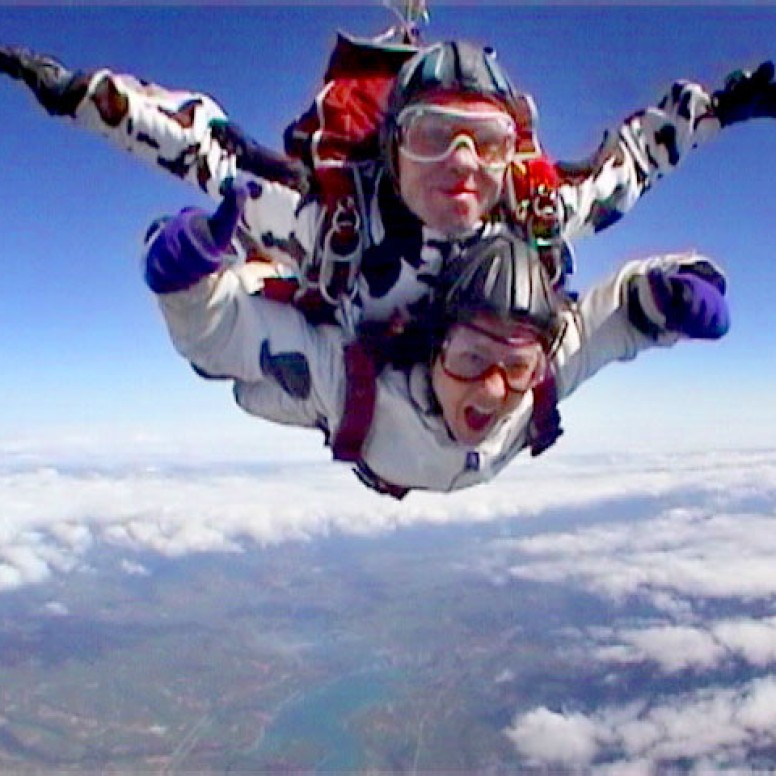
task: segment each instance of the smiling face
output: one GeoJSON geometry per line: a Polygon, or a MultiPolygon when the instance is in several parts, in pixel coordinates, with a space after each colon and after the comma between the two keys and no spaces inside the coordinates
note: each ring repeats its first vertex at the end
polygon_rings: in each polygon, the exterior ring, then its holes
{"type": "Polygon", "coordinates": [[[469,324],[458,324],[451,329],[442,350],[432,365],[432,385],[450,433],[459,443],[475,446],[483,441],[498,424],[518,407],[527,391],[534,387],[544,376],[547,366],[545,354],[537,335],[512,322],[508,322],[489,314],[480,314],[469,324]]]}
{"type": "MultiPolygon", "coordinates": [[[[462,115],[459,138],[463,141],[451,143],[450,151],[441,158],[429,161],[410,157],[401,151],[401,139],[398,155],[399,188],[402,198],[409,209],[428,226],[451,236],[470,230],[492,209],[500,196],[505,169],[481,164],[478,158],[477,138],[470,135],[470,126],[477,130],[477,125],[465,119],[464,114],[469,113],[476,117],[476,122],[483,126],[489,115],[495,117],[493,123],[498,126],[511,121],[509,114],[493,102],[481,97],[459,93],[438,92],[430,94],[423,100],[423,104],[443,107],[462,115]]],[[[455,128],[449,129],[451,139],[455,138],[455,128]]]]}

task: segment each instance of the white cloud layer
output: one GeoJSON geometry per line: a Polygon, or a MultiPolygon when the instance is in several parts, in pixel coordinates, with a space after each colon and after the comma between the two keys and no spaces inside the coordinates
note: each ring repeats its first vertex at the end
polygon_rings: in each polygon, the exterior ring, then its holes
{"type": "Polygon", "coordinates": [[[599,631],[590,635],[599,642],[608,642],[596,649],[596,658],[615,664],[631,664],[647,662],[656,663],[664,674],[677,674],[684,671],[697,672],[721,667],[734,661],[742,661],[749,665],[761,668],[776,665],[776,617],[771,616],[755,620],[742,618],[711,620],[694,626],[666,624],[638,629],[624,628],[608,633],[599,631]]]}
{"type": "MultiPolygon", "coordinates": [[[[620,506],[521,537],[497,541],[488,569],[494,579],[539,582],[604,599],[612,612],[624,612],[609,625],[567,630],[570,647],[587,666],[596,666],[613,681],[630,667],[644,667],[654,679],[681,677],[684,691],[655,690],[659,695],[624,705],[580,710],[587,700],[578,698],[572,710],[539,707],[518,713],[505,733],[525,760],[547,767],[593,766],[617,773],[649,774],[677,762],[691,762],[697,771],[750,767],[752,753],[773,751],[776,746],[776,620],[772,602],[776,597],[776,485],[773,453],[752,452],[748,454],[641,459],[639,468],[626,461],[599,468],[582,466],[578,473],[587,477],[580,490],[591,496],[597,490],[602,501],[616,492],[624,498],[620,506]],[[632,498],[641,495],[657,496],[646,511],[632,498]],[[759,616],[719,616],[733,610],[765,612],[759,616]],[[651,615],[634,618],[632,604],[640,602],[651,615]]],[[[575,498],[568,489],[574,477],[557,484],[571,507],[575,498]]]]}
{"type": "Polygon", "coordinates": [[[633,772],[654,773],[654,766],[687,758],[693,761],[697,772],[707,772],[715,769],[742,766],[746,752],[776,746],[776,677],[764,677],[735,688],[713,687],[690,693],[682,693],[661,701],[606,707],[592,714],[555,712],[543,707],[517,716],[505,733],[521,754],[532,763],[548,766],[589,766],[604,757],[612,773],[633,772]]]}
{"type": "Polygon", "coordinates": [[[267,447],[261,459],[251,461],[238,446],[226,458],[221,447],[137,437],[115,443],[106,459],[102,440],[70,439],[62,446],[0,441],[0,593],[79,569],[92,548],[105,544],[128,551],[119,566],[127,575],[150,573],[130,555],[136,549],[173,557],[199,552],[240,552],[251,546],[313,540],[333,533],[375,535],[406,526],[511,520],[507,525],[520,525],[520,536],[495,540],[471,564],[498,581],[545,583],[600,597],[615,607],[639,600],[656,613],[647,621],[629,618],[577,631],[575,648],[581,658],[605,674],[643,665],[666,678],[711,676],[711,686],[622,705],[557,711],[542,706],[518,713],[505,733],[525,760],[550,767],[599,766],[617,773],[650,773],[655,765],[687,757],[698,768],[746,764],[746,752],[776,745],[776,678],[766,674],[776,666],[776,615],[772,608],[760,617],[704,615],[700,602],[759,604],[764,611],[776,593],[776,450],[666,455],[569,456],[554,452],[539,460],[521,459],[493,483],[452,495],[414,493],[400,503],[364,489],[346,467],[332,465],[321,448],[267,447]],[[717,683],[721,670],[743,665],[750,669],[745,683],[727,687],[717,683]]]}
{"type": "Polygon", "coordinates": [[[695,492],[698,508],[669,510],[645,520],[633,520],[626,514],[571,531],[546,530],[534,519],[535,535],[505,545],[503,550],[520,558],[510,571],[515,577],[569,582],[599,594],[620,597],[642,593],[673,600],[680,596],[763,596],[776,593],[776,577],[772,562],[776,548],[773,514],[742,512],[739,505],[754,497],[776,504],[776,452],[762,452],[640,457],[572,457],[549,454],[544,460],[521,459],[492,484],[449,495],[414,493],[400,503],[363,488],[345,466],[329,463],[324,450],[309,451],[309,458],[274,452],[250,466],[237,462],[225,464],[220,449],[209,448],[210,461],[200,449],[193,462],[184,453],[136,439],[123,448],[123,460],[104,459],[85,442],[69,459],[33,444],[5,446],[0,475],[0,590],[43,580],[50,572],[71,570],[94,543],[102,542],[174,556],[203,551],[238,552],[248,541],[262,545],[309,539],[335,532],[370,534],[409,525],[491,521],[509,517],[534,518],[550,510],[573,510],[645,496],[670,497],[680,492],[695,492]]]}

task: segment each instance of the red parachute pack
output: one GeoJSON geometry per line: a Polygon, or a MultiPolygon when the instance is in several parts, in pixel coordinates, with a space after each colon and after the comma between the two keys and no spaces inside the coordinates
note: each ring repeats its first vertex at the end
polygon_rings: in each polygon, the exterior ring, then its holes
{"type": "Polygon", "coordinates": [[[380,131],[395,78],[404,63],[419,50],[414,42],[392,44],[355,38],[339,33],[324,76],[324,85],[308,109],[287,128],[284,134],[285,151],[290,157],[302,160],[312,172],[312,192],[323,204],[324,218],[320,228],[314,257],[303,270],[309,286],[318,288],[325,301],[332,304],[353,292],[354,282],[367,237],[363,224],[366,207],[360,166],[380,158],[380,131]]]}

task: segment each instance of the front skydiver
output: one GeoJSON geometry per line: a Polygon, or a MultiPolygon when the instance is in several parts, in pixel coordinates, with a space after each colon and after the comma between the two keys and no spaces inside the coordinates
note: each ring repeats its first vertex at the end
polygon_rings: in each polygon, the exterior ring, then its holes
{"type": "MultiPolygon", "coordinates": [[[[521,204],[503,202],[521,170],[511,138],[536,136],[526,112],[526,98],[513,87],[491,51],[464,43],[450,42],[425,47],[404,66],[396,82],[383,133],[382,158],[360,168],[365,200],[360,213],[362,249],[347,320],[386,320],[396,315],[411,317],[422,309],[443,267],[458,250],[505,228],[505,212],[521,204]]],[[[89,73],[71,72],[55,60],[15,48],[1,48],[0,70],[26,83],[50,114],[65,116],[218,198],[223,182],[239,172],[260,182],[259,194],[246,204],[242,236],[258,252],[288,266],[303,284],[312,276],[324,284],[326,272],[306,272],[320,242],[321,200],[303,200],[307,177],[300,166],[287,164],[252,141],[207,95],[169,90],[103,69],[89,73]]],[[[716,92],[687,81],[675,83],[657,105],[635,113],[605,139],[590,161],[581,165],[556,165],[558,241],[562,244],[613,225],[659,179],[674,169],[690,150],[715,136],[721,128],[753,118],[776,116],[776,87],[772,64],[766,63],[752,73],[740,72],[716,92]]]]}
{"type": "MultiPolygon", "coordinates": [[[[468,247],[444,275],[433,310],[404,332],[412,346],[396,348],[397,360],[389,359],[390,346],[377,348],[389,360],[374,378],[372,405],[355,464],[362,481],[382,492],[401,498],[410,488],[446,492],[485,482],[500,472],[523,448],[550,445],[559,432],[557,415],[542,416],[541,389],[549,384],[562,400],[609,362],[631,359],[647,348],[670,345],[687,338],[718,339],[729,329],[724,276],[706,257],[688,254],[663,256],[629,263],[575,302],[555,290],[544,266],[520,239],[501,234],[468,247]]],[[[231,241],[248,194],[245,183],[231,187],[213,217],[194,208],[155,223],[148,235],[144,262],[146,283],[156,295],[176,350],[203,376],[232,379],[237,403],[249,413],[274,422],[322,430],[333,447],[348,416],[348,343],[340,326],[311,324],[296,308],[247,291],[232,263],[231,241]]]]}

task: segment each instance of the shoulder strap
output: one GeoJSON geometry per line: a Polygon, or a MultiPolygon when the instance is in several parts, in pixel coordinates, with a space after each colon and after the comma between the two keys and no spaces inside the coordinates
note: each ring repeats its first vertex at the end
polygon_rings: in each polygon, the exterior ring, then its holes
{"type": "Polygon", "coordinates": [[[560,424],[561,420],[558,408],[557,387],[554,375],[550,373],[548,377],[533,389],[533,409],[528,431],[528,444],[530,448],[532,457],[536,457],[552,446],[563,433],[560,424]]]}
{"type": "Polygon", "coordinates": [[[514,163],[506,177],[505,194],[506,207],[509,219],[522,235],[536,251],[555,288],[565,288],[566,278],[574,272],[574,258],[571,247],[562,236],[562,207],[558,193],[561,183],[556,163],[542,153],[532,158],[522,159],[514,163]]]}
{"type": "Polygon", "coordinates": [[[376,400],[376,385],[377,373],[374,360],[360,341],[356,340],[347,345],[344,350],[346,377],[346,392],[343,416],[332,443],[333,456],[336,461],[357,462],[360,458],[363,445],[372,423],[376,400]]]}
{"type": "Polygon", "coordinates": [[[401,499],[408,493],[409,489],[386,481],[373,472],[362,458],[362,448],[372,424],[376,401],[376,389],[377,369],[373,358],[362,342],[355,340],[345,347],[344,354],[347,383],[343,416],[332,443],[333,460],[356,463],[354,472],[364,484],[382,494],[401,499]]]}
{"type": "Polygon", "coordinates": [[[334,307],[353,298],[356,292],[356,278],[364,250],[369,247],[370,231],[369,225],[370,179],[365,170],[374,166],[380,158],[380,130],[396,76],[404,63],[419,50],[415,46],[353,37],[340,33],[328,64],[322,87],[307,110],[285,129],[284,140],[286,153],[303,164],[309,174],[312,194],[320,202],[322,211],[313,252],[303,264],[301,272],[305,286],[318,291],[326,303],[334,307]]]}

